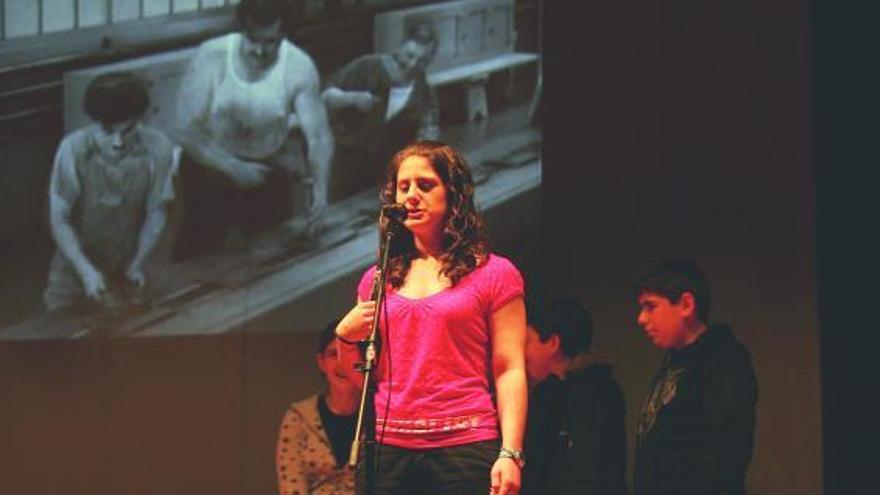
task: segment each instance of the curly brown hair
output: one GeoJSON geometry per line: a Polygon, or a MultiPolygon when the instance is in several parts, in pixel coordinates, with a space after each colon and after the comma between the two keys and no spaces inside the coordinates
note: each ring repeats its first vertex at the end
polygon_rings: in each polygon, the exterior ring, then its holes
{"type": "MultiPolygon", "coordinates": [[[[484,231],[482,218],[477,211],[474,199],[475,188],[468,164],[460,154],[448,145],[435,141],[424,140],[410,144],[395,154],[388,166],[385,183],[380,194],[380,199],[384,205],[396,202],[397,172],[401,163],[412,155],[426,158],[441,179],[447,191],[447,211],[443,226],[443,249],[440,259],[442,264],[441,273],[455,285],[464,277],[488,259],[488,243],[484,231]]],[[[392,238],[389,253],[387,281],[395,288],[401,287],[407,275],[416,252],[412,233],[406,229],[399,229],[392,238]]],[[[384,236],[388,228],[393,228],[393,224],[383,220],[379,235],[384,236]]]]}

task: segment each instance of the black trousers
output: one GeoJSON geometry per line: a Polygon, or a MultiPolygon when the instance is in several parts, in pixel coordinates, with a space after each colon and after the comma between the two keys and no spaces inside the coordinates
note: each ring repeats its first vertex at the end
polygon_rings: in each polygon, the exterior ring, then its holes
{"type": "Polygon", "coordinates": [[[239,226],[246,234],[268,229],[279,224],[290,217],[291,207],[290,186],[292,179],[285,170],[272,169],[265,182],[259,186],[248,189],[237,186],[230,179],[183,154],[180,167],[180,194],[183,205],[182,220],[172,254],[173,261],[180,261],[206,253],[221,246],[231,226],[239,226]]]}
{"type": "MultiPolygon", "coordinates": [[[[377,446],[377,465],[373,495],[487,495],[491,484],[490,472],[498,454],[500,443],[497,439],[450,447],[419,450],[404,449],[386,445],[377,446]]],[[[367,495],[365,457],[361,456],[356,475],[356,494],[367,495]]]]}

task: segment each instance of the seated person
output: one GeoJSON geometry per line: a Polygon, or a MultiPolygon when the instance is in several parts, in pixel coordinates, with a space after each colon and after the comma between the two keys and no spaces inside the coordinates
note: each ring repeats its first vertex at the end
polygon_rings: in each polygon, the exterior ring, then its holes
{"type": "Polygon", "coordinates": [[[357,349],[351,346],[338,346],[335,336],[336,320],[329,324],[319,336],[316,359],[318,368],[322,373],[326,387],[325,391],[292,404],[285,414],[281,424],[276,451],[276,463],[279,491],[280,495],[354,494],[354,471],[346,467],[354,434],[356,416],[363,376],[353,368],[357,359],[357,349]]]}
{"type": "Polygon", "coordinates": [[[85,92],[84,105],[87,114],[95,122],[65,135],[59,146],[51,174],[49,189],[49,224],[57,249],[51,261],[44,301],[48,309],[76,306],[92,307],[91,302],[114,308],[137,302],[145,282],[144,263],[162,233],[166,219],[166,202],[173,198],[172,178],[176,164],[176,148],[165,135],[141,122],[149,106],[149,95],[145,84],[130,72],[101,74],[90,82],[85,92]]]}
{"type": "Polygon", "coordinates": [[[591,350],[593,328],[589,313],[573,298],[551,301],[544,309],[532,306],[528,313],[529,326],[526,355],[527,372],[533,388],[530,395],[525,448],[528,461],[523,476],[523,494],[625,494],[626,444],[624,399],[620,387],[612,376],[609,362],[596,356],[591,350]]]}
{"type": "Polygon", "coordinates": [[[236,15],[241,31],[204,41],[198,48],[179,87],[178,121],[172,131],[186,152],[181,166],[183,218],[173,257],[181,260],[220,246],[233,226],[248,234],[276,226],[289,219],[297,209],[306,211],[293,226],[306,235],[326,202],[327,175],[333,152],[333,141],[320,91],[319,75],[310,56],[286,39],[289,3],[272,0],[243,0],[237,5],[236,15]],[[298,186],[304,190],[295,206],[293,189],[298,186]],[[305,137],[307,157],[303,157],[300,134],[305,137]]]}
{"type": "Polygon", "coordinates": [[[322,96],[331,114],[331,122],[336,140],[336,152],[332,194],[334,198],[343,198],[378,183],[388,162],[396,151],[419,139],[435,139],[439,136],[437,99],[433,89],[428,85],[425,70],[433,58],[438,42],[431,25],[422,23],[408,26],[403,39],[393,54],[368,54],[353,60],[338,71],[327,84],[322,96]]]}

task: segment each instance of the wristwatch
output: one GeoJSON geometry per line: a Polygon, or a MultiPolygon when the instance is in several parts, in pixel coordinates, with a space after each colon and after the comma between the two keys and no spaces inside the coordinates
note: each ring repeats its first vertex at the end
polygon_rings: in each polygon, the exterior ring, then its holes
{"type": "Polygon", "coordinates": [[[500,450],[497,458],[508,458],[513,460],[521,470],[525,467],[526,462],[524,454],[521,450],[510,449],[502,446],[500,450]]]}

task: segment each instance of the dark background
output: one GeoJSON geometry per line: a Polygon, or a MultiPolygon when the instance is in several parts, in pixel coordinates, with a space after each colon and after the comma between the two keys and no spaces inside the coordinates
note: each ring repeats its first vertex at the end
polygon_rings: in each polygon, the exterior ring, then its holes
{"type": "Polygon", "coordinates": [[[576,295],[592,310],[597,329],[595,348],[612,355],[626,397],[628,434],[632,448],[635,419],[649,381],[662,358],[635,324],[636,305],[629,285],[646,263],[664,257],[694,257],[708,274],[714,294],[711,320],[730,322],[739,339],[750,348],[760,383],[755,448],[747,482],[750,494],[809,494],[822,492],[821,378],[816,275],[814,177],[811,152],[809,9],[803,1],[774,2],[592,2],[569,6],[548,3],[546,25],[554,28],[545,47],[548,120],[546,126],[542,224],[546,238],[541,250],[548,293],[576,295]],[[580,63],[570,63],[576,52],[580,63]]]}
{"type": "MultiPolygon", "coordinates": [[[[647,260],[670,255],[689,255],[701,262],[711,278],[715,297],[714,319],[729,321],[753,353],[761,387],[755,455],[749,474],[750,494],[875,494],[872,446],[875,420],[872,374],[876,246],[870,233],[876,200],[867,174],[878,161],[870,143],[874,116],[865,96],[879,86],[866,74],[873,57],[871,25],[839,3],[752,0],[727,6],[694,2],[551,2],[545,10],[544,176],[539,263],[527,262],[534,291],[579,296],[593,311],[597,325],[596,347],[614,355],[627,400],[630,444],[634,413],[660,356],[636,329],[629,282],[647,260]]],[[[4,493],[271,493],[271,467],[255,460],[272,456],[252,440],[274,429],[272,411],[294,398],[283,395],[316,387],[309,357],[313,335],[292,333],[288,335],[232,335],[168,339],[138,339],[0,343],[0,486],[4,493]]]]}
{"type": "Polygon", "coordinates": [[[601,334],[596,344],[615,353],[632,418],[635,365],[644,388],[650,352],[612,330],[622,319],[627,276],[635,273],[639,262],[673,253],[696,256],[711,277],[715,296],[714,318],[732,322],[740,338],[751,347],[760,382],[756,448],[749,474],[749,494],[786,493],[869,494],[880,490],[876,467],[876,318],[877,272],[876,211],[876,72],[868,61],[876,57],[877,35],[866,9],[853,2],[713,2],[621,2],[560,7],[578,11],[546,15],[546,24],[554,27],[545,51],[547,67],[566,66],[567,53],[579,52],[584,70],[548,71],[550,122],[546,125],[544,198],[545,276],[558,291],[579,293],[593,308],[601,334]]]}
{"type": "Polygon", "coordinates": [[[876,95],[880,83],[875,68],[865,62],[876,55],[880,40],[872,22],[872,11],[859,2],[841,2],[814,0],[811,4],[811,66],[814,168],[816,173],[817,247],[822,357],[823,425],[826,493],[877,493],[880,489],[880,477],[876,468],[877,420],[880,410],[872,396],[876,389],[878,336],[877,323],[878,237],[875,232],[878,205],[876,164],[880,162],[876,143],[878,106],[876,95]]]}

